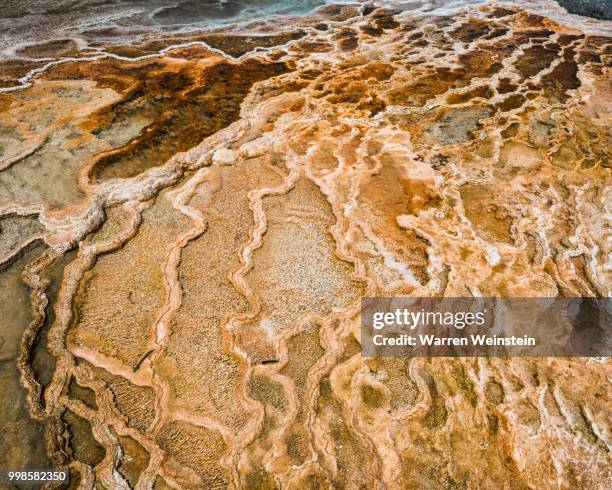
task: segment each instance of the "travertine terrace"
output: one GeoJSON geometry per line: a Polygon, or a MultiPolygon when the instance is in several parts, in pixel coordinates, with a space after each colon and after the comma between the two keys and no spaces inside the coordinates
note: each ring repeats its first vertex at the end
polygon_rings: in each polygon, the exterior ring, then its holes
{"type": "Polygon", "coordinates": [[[24,44],[4,51],[0,74],[0,468],[66,467],[71,475],[70,488],[305,489],[612,488],[609,359],[361,358],[358,302],[364,295],[529,296],[610,296],[612,46],[610,22],[573,17],[543,1],[526,6],[477,2],[453,8],[425,8],[421,2],[383,2],[328,5],[308,15],[203,32],[135,31],[121,37],[110,28],[84,30],[79,36],[24,44]]]}

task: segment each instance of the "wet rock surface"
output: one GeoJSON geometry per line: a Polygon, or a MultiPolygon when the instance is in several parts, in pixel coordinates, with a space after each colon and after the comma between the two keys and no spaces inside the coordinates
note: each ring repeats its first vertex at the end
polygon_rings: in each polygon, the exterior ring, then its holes
{"type": "Polygon", "coordinates": [[[612,5],[607,0],[558,0],[558,3],[565,8],[571,13],[579,15],[591,17],[599,19],[612,20],[612,5]]]}
{"type": "MultiPolygon", "coordinates": [[[[70,472],[70,488],[420,488],[610,488],[610,359],[510,358],[361,358],[358,303],[362,296],[611,296],[609,233],[612,26],[605,21],[577,20],[543,2],[529,6],[475,2],[450,8],[439,2],[389,2],[328,5],[300,18],[291,10],[282,24],[261,20],[221,29],[194,31],[171,30],[133,20],[118,26],[78,24],[78,7],[62,28],[79,30],[79,36],[33,41],[4,52],[0,64],[0,360],[1,373],[0,468],[62,467],[70,472]]],[[[166,23],[192,16],[195,2],[172,3],[155,14],[166,23]]],[[[0,28],[10,38],[10,8],[4,12],[0,28]]],[[[33,2],[29,16],[40,16],[45,2],[33,2]]],[[[227,1],[223,15],[240,6],[227,1]]]]}

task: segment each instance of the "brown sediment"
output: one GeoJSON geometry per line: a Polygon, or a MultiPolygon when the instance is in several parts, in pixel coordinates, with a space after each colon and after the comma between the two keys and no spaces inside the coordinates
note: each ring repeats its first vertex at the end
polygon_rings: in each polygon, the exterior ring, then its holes
{"type": "Polygon", "coordinates": [[[124,436],[119,438],[120,445],[125,454],[125,456],[118,467],[118,470],[131,487],[135,487],[138,481],[138,479],[148,464],[149,458],[149,454],[139,443],[129,436],[124,436]]]}
{"type": "MultiPolygon", "coordinates": [[[[172,60],[168,59],[134,63],[109,61],[93,62],[90,68],[83,63],[66,64],[53,69],[46,75],[50,78],[98,79],[104,73],[100,81],[117,89],[117,82],[129,87],[129,92],[123,102],[111,109],[113,117],[121,116],[124,111],[138,111],[151,116],[153,120],[138,137],[133,139],[126,145],[96,158],[91,170],[94,181],[135,176],[149,168],[160,165],[176,153],[185,151],[196,145],[203,139],[228,125],[238,117],[240,104],[254,83],[287,72],[286,64],[279,63],[263,63],[257,60],[248,60],[235,64],[217,57],[197,62],[172,60]]],[[[101,123],[96,125],[98,131],[113,120],[107,122],[104,112],[101,123]]]]}
{"type": "Polygon", "coordinates": [[[44,312],[44,320],[40,323],[31,326],[36,329],[29,348],[29,358],[23,360],[23,364],[27,364],[31,367],[33,379],[43,389],[51,383],[53,373],[55,369],[55,359],[50,353],[47,346],[48,342],[48,331],[55,319],[55,308],[63,275],[64,269],[75,257],[75,252],[71,251],[57,257],[50,256],[51,262],[42,264],[40,275],[40,287],[44,288],[45,299],[47,303],[44,312]]]}
{"type": "Polygon", "coordinates": [[[141,44],[133,45],[109,45],[104,47],[104,52],[130,58],[136,58],[157,53],[163,49],[168,49],[171,55],[183,58],[181,51],[185,49],[197,49],[202,50],[198,58],[202,58],[206,54],[207,46],[233,57],[238,58],[259,48],[268,48],[285,45],[303,37],[307,34],[302,30],[292,30],[287,32],[275,33],[236,34],[225,32],[202,34],[198,34],[170,37],[146,41],[141,44]],[[188,45],[190,48],[182,48],[172,49],[172,46],[188,45]]]}
{"type": "Polygon", "coordinates": [[[28,325],[35,320],[35,313],[32,307],[31,287],[22,279],[23,271],[44,254],[44,247],[38,241],[23,249],[12,261],[0,267],[0,376],[3,388],[0,398],[1,409],[0,428],[0,443],[3,449],[0,458],[0,463],[3,467],[12,468],[44,467],[48,462],[44,433],[42,423],[31,421],[28,405],[28,394],[20,382],[20,353],[22,349],[22,337],[28,330],[28,325]]]}
{"type": "MultiPolygon", "coordinates": [[[[0,96],[0,142],[5,160],[0,245],[14,284],[22,267],[28,288],[10,290],[32,300],[32,311],[19,309],[24,335],[18,362],[33,418],[45,425],[48,456],[85,487],[184,488],[466,488],[486,486],[605,488],[610,481],[607,420],[609,362],[578,359],[368,359],[360,357],[358,300],[365,295],[609,296],[605,208],[610,188],[609,41],[524,11],[496,7],[439,18],[418,13],[403,17],[393,10],[330,6],[302,25],[332,21],[315,29],[260,36],[208,34],[203,44],[177,46],[154,58],[138,60],[105,59],[60,63],[46,70],[31,88],[0,96]],[[52,249],[27,265],[16,250],[43,238],[52,249]],[[51,199],[61,161],[68,180],[51,199]],[[27,113],[38,126],[26,127],[27,113]]],[[[175,38],[107,48],[127,58],[155,53],[174,44],[175,38]]],[[[31,48],[31,54],[69,49],[67,41],[31,48]]]]}
{"type": "Polygon", "coordinates": [[[10,260],[26,246],[36,240],[42,238],[42,233],[43,229],[36,216],[29,215],[23,216],[14,213],[0,216],[0,264],[3,265],[10,260]]]}
{"type": "Polygon", "coordinates": [[[349,5],[334,4],[330,5],[327,5],[320,8],[315,12],[316,16],[322,17],[328,19],[338,22],[342,22],[358,16],[359,16],[359,11],[357,5],[349,5]]]}
{"type": "Polygon", "coordinates": [[[34,69],[43,67],[48,62],[44,61],[21,60],[18,59],[14,60],[8,60],[0,61],[0,88],[11,87],[19,85],[19,79],[27,75],[27,73],[34,69]]]}

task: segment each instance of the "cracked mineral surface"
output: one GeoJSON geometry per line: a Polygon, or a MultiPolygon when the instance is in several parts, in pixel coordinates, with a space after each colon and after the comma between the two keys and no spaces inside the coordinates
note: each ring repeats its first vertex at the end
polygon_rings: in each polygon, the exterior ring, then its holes
{"type": "Polygon", "coordinates": [[[570,14],[553,1],[266,1],[52,1],[5,2],[0,11],[0,469],[63,468],[70,476],[60,489],[612,489],[610,358],[362,358],[358,307],[363,296],[611,296],[612,22],[570,14]]]}

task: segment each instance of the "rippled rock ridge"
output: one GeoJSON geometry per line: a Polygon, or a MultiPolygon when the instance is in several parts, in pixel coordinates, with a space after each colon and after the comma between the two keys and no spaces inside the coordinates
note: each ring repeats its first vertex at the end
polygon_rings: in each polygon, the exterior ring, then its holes
{"type": "Polygon", "coordinates": [[[389,2],[328,4],[301,2],[253,11],[240,2],[135,2],[76,2],[56,10],[47,2],[8,2],[1,19],[0,109],[0,468],[64,468],[71,474],[67,488],[306,489],[611,488],[610,360],[590,358],[361,358],[358,305],[362,296],[610,296],[610,166],[612,23],[570,15],[551,0],[507,3],[389,2]]]}

